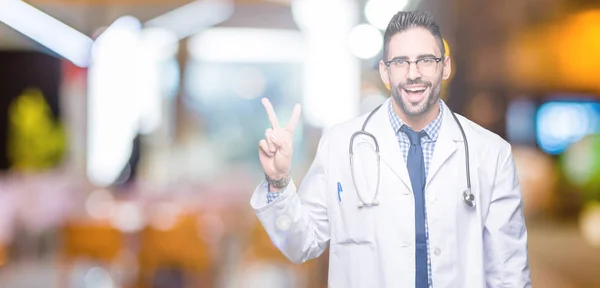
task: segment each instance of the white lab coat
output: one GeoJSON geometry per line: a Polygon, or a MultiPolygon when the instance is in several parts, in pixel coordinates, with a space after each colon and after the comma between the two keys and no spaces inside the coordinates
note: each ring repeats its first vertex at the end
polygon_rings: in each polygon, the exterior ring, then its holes
{"type": "MultiPolygon", "coordinates": [[[[322,137],[314,161],[297,191],[293,181],[281,196],[267,205],[267,186],[264,181],[256,188],[250,203],[273,243],[292,262],[301,263],[319,256],[329,245],[330,249],[329,287],[337,288],[362,287],[414,287],[415,253],[414,200],[407,167],[390,123],[385,104],[371,118],[366,130],[377,136],[381,157],[381,181],[378,206],[358,209],[359,200],[350,175],[348,147],[350,136],[361,128],[366,115],[332,127],[322,137]],[[338,199],[337,181],[344,187],[338,199]]],[[[443,121],[429,169],[425,193],[433,285],[437,287],[503,287],[518,288],[531,286],[527,250],[527,231],[524,222],[522,196],[509,144],[498,136],[459,115],[469,145],[471,181],[477,204],[475,208],[466,207],[461,194],[466,189],[465,154],[461,132],[450,113],[444,113],[443,121]]],[[[444,112],[451,111],[445,105],[444,112]]]]}

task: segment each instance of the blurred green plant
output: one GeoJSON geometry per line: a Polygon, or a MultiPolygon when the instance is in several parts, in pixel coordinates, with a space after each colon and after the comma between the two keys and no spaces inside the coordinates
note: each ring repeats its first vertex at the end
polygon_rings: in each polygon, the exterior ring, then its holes
{"type": "Polygon", "coordinates": [[[593,134],[585,137],[570,146],[561,157],[563,172],[570,183],[574,185],[582,191],[582,201],[587,202],[600,201],[600,134],[593,134]]]}
{"type": "Polygon", "coordinates": [[[8,156],[11,166],[10,170],[26,172],[31,172],[43,170],[56,166],[62,161],[66,146],[66,138],[64,128],[59,122],[54,120],[50,109],[42,93],[39,89],[27,89],[10,104],[9,111],[8,156]]]}

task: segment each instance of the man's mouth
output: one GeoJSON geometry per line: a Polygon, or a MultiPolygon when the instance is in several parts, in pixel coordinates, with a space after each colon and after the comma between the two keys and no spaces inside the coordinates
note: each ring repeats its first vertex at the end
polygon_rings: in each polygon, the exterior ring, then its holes
{"type": "Polygon", "coordinates": [[[405,87],[402,89],[410,102],[420,102],[422,99],[428,87],[424,86],[417,86],[413,87],[405,87]]]}

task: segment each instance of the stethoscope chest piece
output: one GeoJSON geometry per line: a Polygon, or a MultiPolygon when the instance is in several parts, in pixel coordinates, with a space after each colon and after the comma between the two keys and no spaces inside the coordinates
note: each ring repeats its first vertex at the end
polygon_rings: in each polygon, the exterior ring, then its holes
{"type": "Polygon", "coordinates": [[[475,195],[471,193],[472,192],[468,189],[463,192],[463,198],[466,205],[470,207],[475,207],[475,195]]]}

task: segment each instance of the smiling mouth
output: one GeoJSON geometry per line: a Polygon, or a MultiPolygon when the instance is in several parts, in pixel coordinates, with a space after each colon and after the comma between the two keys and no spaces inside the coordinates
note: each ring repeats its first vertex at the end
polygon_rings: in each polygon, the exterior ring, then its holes
{"type": "Polygon", "coordinates": [[[404,88],[402,89],[408,97],[408,100],[412,102],[419,102],[422,98],[424,94],[427,89],[427,87],[407,87],[409,88],[404,88]]]}

